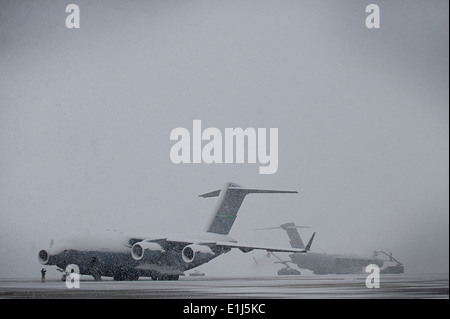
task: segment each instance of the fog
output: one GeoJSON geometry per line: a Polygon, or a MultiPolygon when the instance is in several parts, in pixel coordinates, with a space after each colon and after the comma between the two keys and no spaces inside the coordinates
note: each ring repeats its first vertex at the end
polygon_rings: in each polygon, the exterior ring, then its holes
{"type": "MultiPolygon", "coordinates": [[[[315,230],[317,234],[312,249],[321,252],[344,252],[370,256],[373,250],[392,251],[408,273],[449,272],[449,31],[447,1],[376,1],[380,8],[380,30],[365,27],[367,1],[75,1],[80,9],[80,29],[66,29],[65,1],[0,1],[0,277],[39,277],[41,266],[36,259],[38,250],[48,247],[49,241],[70,234],[90,235],[109,228],[138,234],[202,232],[218,198],[201,198],[197,195],[216,190],[228,181],[254,188],[297,190],[298,194],[250,194],[245,200],[229,236],[245,243],[289,247],[288,238],[283,231],[258,232],[253,229],[275,226],[288,222],[312,226],[302,232],[306,240],[315,230]],[[175,141],[168,139],[173,128],[184,127],[191,131],[194,119],[202,120],[202,128],[278,128],[278,169],[275,174],[261,175],[258,164],[173,164],[168,154],[175,141]]],[[[254,257],[265,255],[262,251],[243,254],[238,249],[200,267],[208,273],[221,275],[252,274],[254,257]]],[[[276,266],[266,273],[276,274],[276,266]]]]}

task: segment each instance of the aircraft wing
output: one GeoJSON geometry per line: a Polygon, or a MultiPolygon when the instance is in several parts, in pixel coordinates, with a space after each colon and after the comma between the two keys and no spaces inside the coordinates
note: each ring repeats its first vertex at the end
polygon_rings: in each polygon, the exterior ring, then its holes
{"type": "Polygon", "coordinates": [[[152,242],[156,245],[152,250],[158,250],[163,251],[169,249],[173,249],[183,251],[190,245],[197,245],[209,247],[209,249],[213,249],[213,247],[220,248],[227,250],[234,248],[240,249],[242,252],[246,253],[255,250],[265,250],[269,252],[304,253],[309,252],[315,233],[312,236],[305,248],[283,248],[246,244],[239,243],[234,240],[226,240],[223,235],[207,233],[208,234],[199,235],[191,237],[178,236],[162,237],[155,237],[144,240],[143,244],[139,243],[134,244],[132,248],[132,254],[134,259],[138,260],[142,259],[144,249],[141,245],[147,245],[152,242]]]}
{"type": "Polygon", "coordinates": [[[241,250],[242,252],[246,253],[251,251],[255,249],[260,250],[265,250],[269,252],[282,252],[301,253],[305,253],[308,251],[304,249],[286,248],[279,248],[263,246],[253,245],[247,245],[238,243],[228,242],[216,242],[215,245],[224,247],[237,248],[241,250]]]}
{"type": "Polygon", "coordinates": [[[257,250],[265,250],[268,252],[277,252],[300,253],[306,253],[309,249],[287,248],[281,248],[264,246],[243,244],[236,242],[226,241],[204,240],[200,240],[192,238],[182,238],[171,237],[167,238],[161,238],[149,240],[147,241],[152,242],[159,242],[178,243],[183,245],[194,244],[209,246],[213,246],[233,248],[237,248],[246,253],[256,249],[257,250]]]}
{"type": "Polygon", "coordinates": [[[264,246],[250,245],[246,245],[235,242],[216,242],[215,245],[220,246],[227,247],[236,248],[240,249],[243,253],[249,252],[255,249],[261,250],[265,250],[268,252],[279,252],[302,253],[306,253],[310,250],[315,234],[314,232],[305,248],[277,248],[264,246]]]}

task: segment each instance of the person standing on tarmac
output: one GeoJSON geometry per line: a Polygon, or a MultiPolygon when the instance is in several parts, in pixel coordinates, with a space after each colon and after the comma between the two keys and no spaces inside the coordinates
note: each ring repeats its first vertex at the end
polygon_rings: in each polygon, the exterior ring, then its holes
{"type": "Polygon", "coordinates": [[[43,268],[41,270],[41,282],[43,283],[45,282],[45,278],[46,270],[47,269],[43,268]]]}

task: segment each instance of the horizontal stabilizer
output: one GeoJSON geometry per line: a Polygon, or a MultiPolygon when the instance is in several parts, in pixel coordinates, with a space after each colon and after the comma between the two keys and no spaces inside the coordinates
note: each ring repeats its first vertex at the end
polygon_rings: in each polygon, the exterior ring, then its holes
{"type": "MultiPolygon", "coordinates": [[[[244,188],[239,186],[235,184],[230,184],[236,186],[232,186],[228,187],[228,190],[238,190],[242,193],[248,194],[253,193],[298,193],[298,191],[275,190],[254,189],[244,188]]],[[[210,197],[218,197],[221,192],[221,190],[217,190],[215,191],[199,195],[199,197],[207,198],[210,197]]]]}
{"type": "Polygon", "coordinates": [[[280,226],[272,227],[263,228],[255,229],[256,230],[264,230],[281,229],[285,230],[288,229],[301,229],[312,228],[309,226],[296,225],[292,223],[288,223],[280,226]]]}

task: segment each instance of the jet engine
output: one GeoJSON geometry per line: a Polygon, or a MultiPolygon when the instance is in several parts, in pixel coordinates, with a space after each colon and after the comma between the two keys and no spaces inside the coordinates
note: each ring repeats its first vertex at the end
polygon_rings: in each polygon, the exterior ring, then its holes
{"type": "Polygon", "coordinates": [[[191,263],[195,259],[201,259],[205,257],[208,257],[208,255],[214,255],[214,253],[209,246],[195,244],[191,244],[186,246],[185,246],[182,251],[182,257],[183,261],[187,263],[191,263]]]}
{"type": "Polygon", "coordinates": [[[152,242],[143,241],[135,243],[132,247],[132,258],[138,261],[148,258],[154,257],[160,255],[160,254],[165,252],[165,250],[158,243],[152,242]]]}
{"type": "Polygon", "coordinates": [[[38,254],[38,259],[41,264],[46,265],[49,263],[50,259],[50,254],[45,250],[40,250],[38,254]]]}

